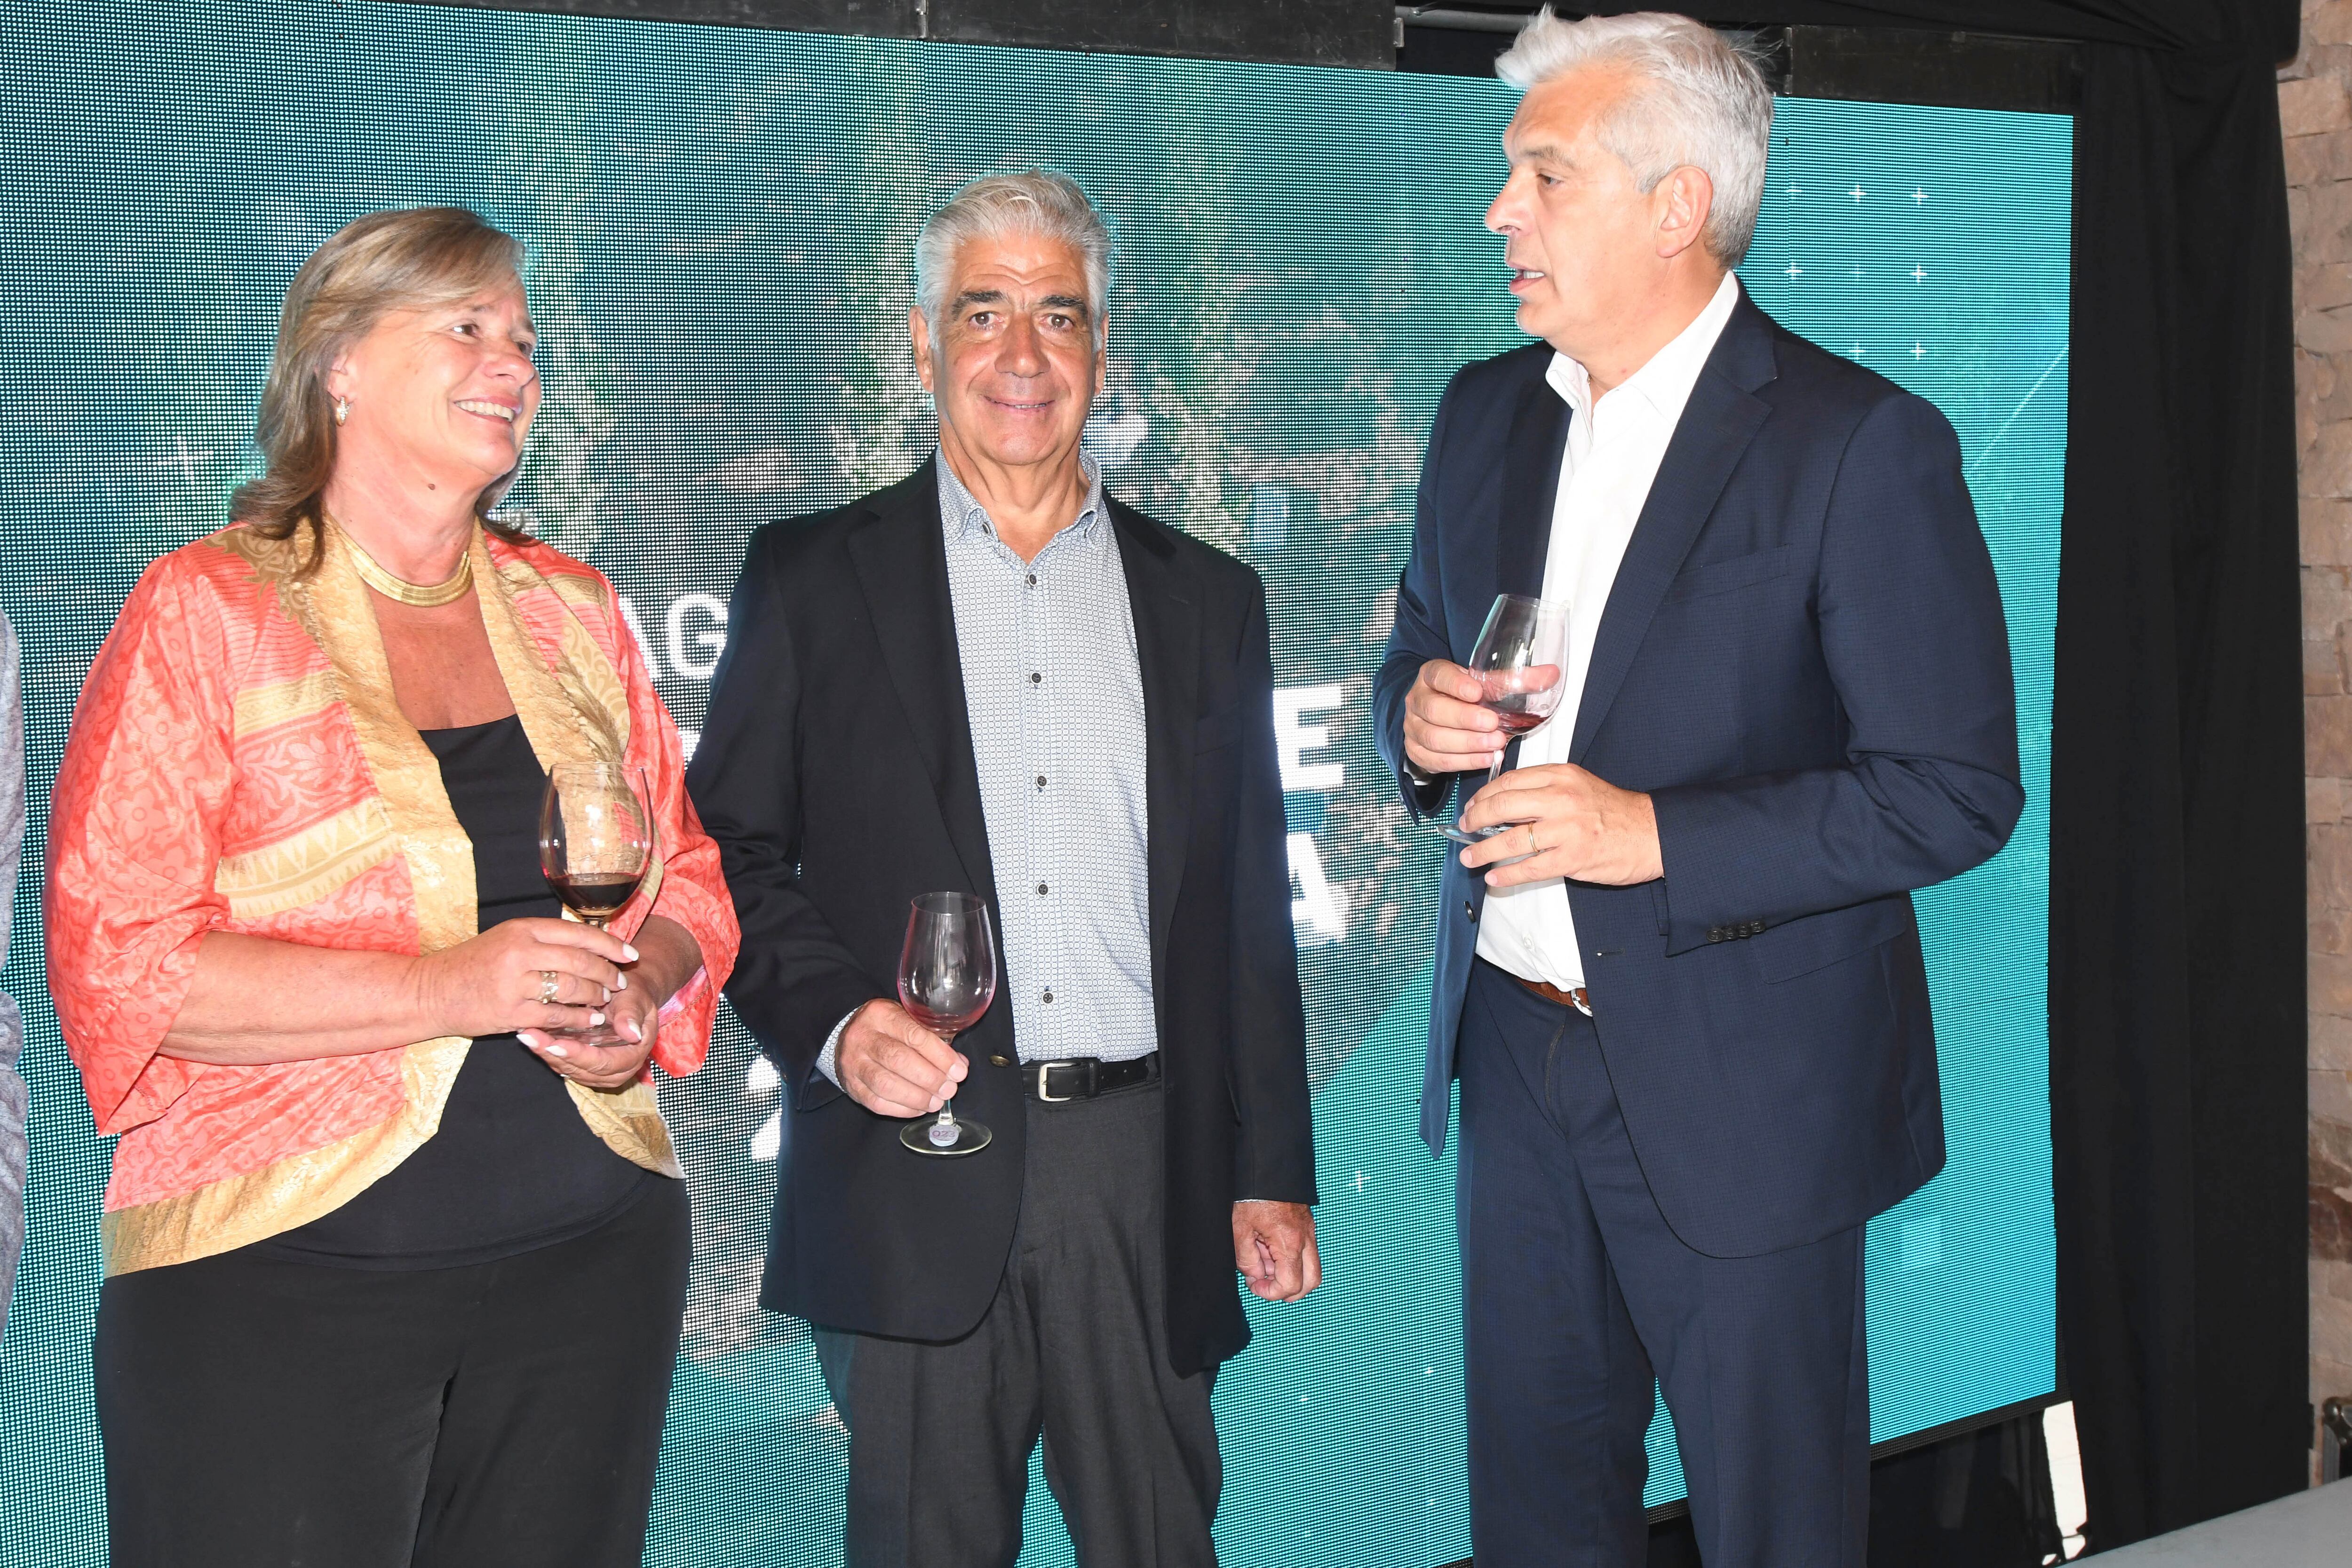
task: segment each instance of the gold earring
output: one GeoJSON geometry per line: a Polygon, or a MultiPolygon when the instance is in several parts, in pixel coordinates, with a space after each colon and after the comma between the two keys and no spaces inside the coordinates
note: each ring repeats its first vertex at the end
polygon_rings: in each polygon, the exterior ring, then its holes
{"type": "Polygon", "coordinates": [[[346,424],[351,406],[349,399],[344,397],[336,397],[333,402],[333,419],[336,426],[341,426],[346,424]]]}

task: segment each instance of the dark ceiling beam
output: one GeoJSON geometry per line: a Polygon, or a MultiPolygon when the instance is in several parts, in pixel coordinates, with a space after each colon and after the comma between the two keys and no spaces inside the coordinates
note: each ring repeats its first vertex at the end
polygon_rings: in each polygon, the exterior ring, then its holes
{"type": "Polygon", "coordinates": [[[1143,0],[1122,5],[1094,0],[436,0],[483,8],[939,41],[1386,69],[1395,64],[1396,27],[1391,0],[1143,0]]]}
{"type": "MultiPolygon", "coordinates": [[[[2080,99],[2081,49],[2074,44],[1990,34],[1894,27],[1856,28],[1748,23],[1720,26],[1761,47],[1774,92],[1786,96],[2060,113],[2072,112],[2080,99]]],[[[1534,9],[1528,7],[1401,5],[1396,11],[1401,35],[1398,68],[1438,74],[1484,75],[1534,9]]]]}

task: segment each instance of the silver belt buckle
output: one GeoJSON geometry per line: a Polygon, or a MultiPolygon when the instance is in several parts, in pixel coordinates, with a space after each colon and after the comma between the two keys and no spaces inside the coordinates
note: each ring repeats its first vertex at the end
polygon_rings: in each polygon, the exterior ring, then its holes
{"type": "Polygon", "coordinates": [[[1052,1067],[1067,1064],[1057,1062],[1042,1062],[1037,1065],[1037,1095],[1042,1103],[1061,1103],[1075,1100],[1076,1096],[1052,1096],[1048,1089],[1048,1075],[1052,1067]]]}

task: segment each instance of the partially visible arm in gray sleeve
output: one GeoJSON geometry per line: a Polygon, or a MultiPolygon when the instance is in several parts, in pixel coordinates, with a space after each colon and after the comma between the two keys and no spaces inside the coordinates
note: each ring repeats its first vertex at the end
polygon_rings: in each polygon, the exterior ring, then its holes
{"type": "MultiPolygon", "coordinates": [[[[0,1325],[4,1325],[24,1236],[24,1190],[27,1163],[27,1089],[16,1066],[22,1041],[21,1017],[14,999],[0,992],[0,1325]]],[[[7,948],[26,822],[26,795],[19,647],[13,626],[0,615],[0,956],[7,948]]]]}

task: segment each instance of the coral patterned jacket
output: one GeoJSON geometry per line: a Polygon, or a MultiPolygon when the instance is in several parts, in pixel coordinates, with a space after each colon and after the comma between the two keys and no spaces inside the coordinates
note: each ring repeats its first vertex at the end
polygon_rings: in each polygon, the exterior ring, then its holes
{"type": "MultiPolygon", "coordinates": [[[[221,1253],[309,1222],[346,1202],[431,1138],[469,1042],[458,1036],[362,1055],[256,1066],[207,1066],[157,1054],[188,990],[202,937],[218,930],[326,947],[415,953],[443,950],[477,934],[471,846],[450,808],[434,757],[397,708],[373,612],[344,540],[329,528],[316,573],[297,574],[310,547],[233,527],[162,557],[127,602],[85,684],[53,798],[46,911],[50,986],[100,1132],[119,1135],[103,1226],[110,1275],[221,1253]]],[[[659,859],[611,929],[626,936],[656,908],[698,939],[705,966],[664,1009],[654,1061],[675,1076],[698,1068],[740,937],[718,858],[683,789],[680,736],[652,687],[611,585],[594,570],[534,541],[514,545],[478,529],[472,547],[477,592],[494,653],[539,761],[622,761],[646,769],[654,797],[659,859]]],[[[566,1083],[584,1121],[611,1147],[646,1168],[680,1174],[647,1069],[640,1082],[609,1093],[566,1083]]]]}

